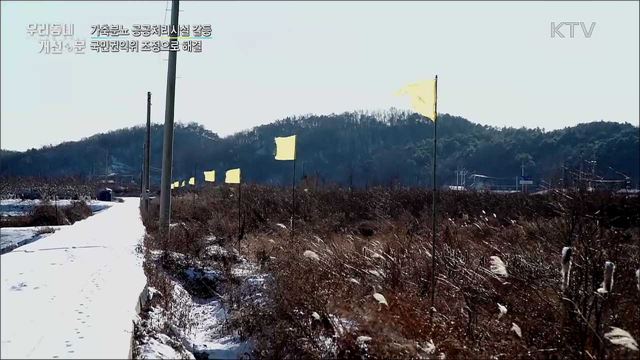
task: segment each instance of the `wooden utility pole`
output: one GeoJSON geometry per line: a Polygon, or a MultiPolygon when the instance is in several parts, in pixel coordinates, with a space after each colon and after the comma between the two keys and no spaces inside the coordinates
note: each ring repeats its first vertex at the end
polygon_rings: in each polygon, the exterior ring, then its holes
{"type": "Polygon", "coordinates": [[[160,204],[159,229],[162,234],[168,235],[170,221],[171,207],[171,191],[170,187],[172,174],[172,164],[173,146],[174,124],[175,88],[176,80],[176,71],[177,51],[170,50],[178,47],[178,26],[179,0],[172,0],[170,38],[170,47],[168,65],[166,96],[166,103],[164,129],[162,169],[160,204]]]}
{"type": "Polygon", "coordinates": [[[144,207],[145,191],[144,192],[145,187],[144,186],[145,170],[144,161],[144,157],[146,150],[146,145],[143,141],[143,155],[141,158],[141,166],[139,178],[140,184],[140,201],[141,207],[145,208],[144,207]]]}
{"type": "Polygon", "coordinates": [[[146,130],[146,134],[144,152],[144,163],[142,185],[143,207],[145,213],[148,212],[149,201],[150,179],[150,122],[151,100],[151,92],[147,92],[147,109],[146,130]]]}

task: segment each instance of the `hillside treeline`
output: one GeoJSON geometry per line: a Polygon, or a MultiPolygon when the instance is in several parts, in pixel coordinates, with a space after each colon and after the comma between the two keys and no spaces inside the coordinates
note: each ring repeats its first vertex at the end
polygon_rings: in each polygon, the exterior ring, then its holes
{"type": "MultiPolygon", "coordinates": [[[[268,184],[291,184],[292,162],[274,160],[274,137],[298,134],[297,178],[308,177],[325,184],[353,185],[358,187],[395,184],[425,187],[431,183],[433,125],[416,114],[393,110],[373,113],[356,112],[327,115],[310,115],[291,117],[222,138],[197,123],[176,124],[174,142],[174,179],[191,177],[195,170],[201,180],[203,170],[216,169],[220,180],[225,169],[241,167],[244,181],[268,184]]],[[[626,175],[631,177],[634,186],[638,183],[639,151],[639,130],[637,126],[604,121],[588,123],[553,131],[522,128],[499,128],[475,124],[463,118],[443,113],[438,122],[438,181],[442,184],[456,184],[456,169],[465,168],[469,175],[475,173],[510,180],[520,174],[522,164],[526,173],[536,180],[556,183],[582,167],[583,172],[611,179],[621,179],[626,175]],[[588,162],[595,160],[595,168],[588,162]]],[[[137,126],[96,135],[77,141],[20,152],[2,152],[0,174],[6,176],[87,176],[114,173],[139,176],[142,162],[144,127],[137,126]]],[[[152,182],[158,184],[161,165],[163,126],[156,124],[152,126],[151,152],[152,182]]]]}

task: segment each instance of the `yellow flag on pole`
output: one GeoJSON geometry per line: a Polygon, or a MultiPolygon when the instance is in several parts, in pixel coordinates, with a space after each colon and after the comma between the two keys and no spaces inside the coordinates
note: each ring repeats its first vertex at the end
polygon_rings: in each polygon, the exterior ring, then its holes
{"type": "Polygon", "coordinates": [[[188,182],[190,186],[191,185],[195,185],[195,177],[191,177],[188,182]]]}
{"type": "Polygon", "coordinates": [[[278,160],[295,160],[296,152],[296,134],[288,137],[275,137],[276,148],[276,152],[275,159],[278,160]]]}
{"type": "Polygon", "coordinates": [[[184,180],[182,181],[180,186],[183,187],[185,186],[185,181],[184,180]]]}
{"type": "Polygon", "coordinates": [[[231,169],[227,171],[226,172],[225,183],[232,184],[238,184],[240,183],[241,173],[240,168],[235,168],[237,169],[231,169]]]}
{"type": "Polygon", "coordinates": [[[179,181],[176,181],[172,184],[173,188],[177,188],[181,185],[179,185],[179,181]]]}
{"type": "Polygon", "coordinates": [[[437,116],[436,112],[437,96],[436,80],[426,80],[407,85],[395,93],[400,96],[407,95],[411,98],[411,105],[414,110],[420,114],[428,118],[432,121],[436,121],[437,116]]]}
{"type": "Polygon", "coordinates": [[[206,183],[207,182],[215,182],[215,170],[210,170],[212,171],[204,171],[204,175],[206,183]]]}

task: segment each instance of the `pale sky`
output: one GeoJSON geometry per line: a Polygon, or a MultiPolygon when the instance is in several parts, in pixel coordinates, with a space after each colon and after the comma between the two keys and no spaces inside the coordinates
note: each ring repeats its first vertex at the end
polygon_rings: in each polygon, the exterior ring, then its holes
{"type": "MultiPolygon", "coordinates": [[[[338,113],[356,110],[409,109],[409,99],[394,96],[394,92],[406,84],[438,75],[439,112],[462,116],[474,122],[488,125],[556,129],[598,119],[639,124],[639,2],[485,2],[350,2],[185,2],[181,2],[180,24],[212,24],[213,39],[203,41],[203,53],[178,53],[175,121],[194,121],[223,136],[293,115],[338,113]],[[566,38],[551,38],[551,22],[583,22],[588,30],[593,22],[597,23],[589,39],[577,25],[574,38],[569,38],[569,25],[560,29],[566,38]]],[[[27,35],[28,24],[61,23],[75,25],[75,38],[91,41],[91,24],[133,25],[170,23],[165,1],[151,2],[11,2],[1,1],[1,148],[19,150],[72,140],[115,129],[143,124],[146,118],[146,91],[153,92],[152,122],[163,123],[167,72],[166,54],[142,53],[96,53],[87,49],[86,54],[40,54],[39,38],[27,35]]]]}

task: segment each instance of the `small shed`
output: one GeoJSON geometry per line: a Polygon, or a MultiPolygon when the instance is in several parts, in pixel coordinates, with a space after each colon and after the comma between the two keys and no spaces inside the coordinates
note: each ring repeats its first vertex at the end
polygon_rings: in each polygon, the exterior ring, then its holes
{"type": "Polygon", "coordinates": [[[97,199],[101,201],[112,201],[113,196],[113,192],[112,189],[108,188],[103,188],[105,189],[100,190],[97,195],[97,199]]]}

